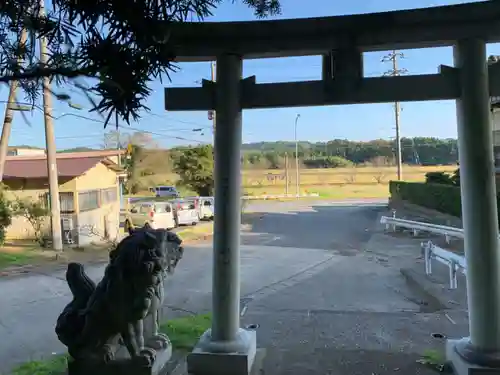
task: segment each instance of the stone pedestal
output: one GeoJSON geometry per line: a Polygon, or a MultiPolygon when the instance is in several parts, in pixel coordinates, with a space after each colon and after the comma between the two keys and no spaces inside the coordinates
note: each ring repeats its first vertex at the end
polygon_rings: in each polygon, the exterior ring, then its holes
{"type": "Polygon", "coordinates": [[[197,345],[187,358],[187,367],[189,375],[251,375],[255,360],[257,351],[256,344],[256,332],[252,330],[248,330],[240,329],[237,336],[237,340],[233,342],[214,342],[211,337],[211,330],[208,330],[200,339],[197,345]]]}
{"type": "Polygon", "coordinates": [[[140,360],[136,360],[129,358],[123,358],[117,359],[106,364],[90,363],[92,362],[69,360],[68,363],[68,375],[141,375],[159,375],[166,364],[170,360],[172,353],[172,347],[168,346],[167,348],[157,351],[155,361],[152,366],[145,366],[140,360]]]}
{"type": "Polygon", "coordinates": [[[455,375],[500,375],[500,367],[498,367],[498,358],[496,362],[493,360],[489,364],[487,358],[482,365],[475,364],[461,355],[459,348],[465,346],[469,341],[468,337],[458,340],[448,340],[446,344],[446,357],[453,369],[455,375]]]}

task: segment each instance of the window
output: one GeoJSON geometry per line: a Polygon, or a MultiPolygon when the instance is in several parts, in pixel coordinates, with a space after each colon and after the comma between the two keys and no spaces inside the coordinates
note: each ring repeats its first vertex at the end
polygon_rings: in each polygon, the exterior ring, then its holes
{"type": "MultiPolygon", "coordinates": [[[[74,213],[75,208],[74,203],[74,196],[72,192],[60,192],[59,195],[60,205],[60,209],[62,214],[69,214],[74,213]]],[[[50,193],[45,193],[40,196],[40,200],[41,200],[43,205],[50,211],[50,193]]]]}
{"type": "Polygon", "coordinates": [[[101,204],[103,205],[113,203],[117,201],[118,199],[117,189],[113,187],[113,188],[102,189],[101,192],[101,204]]]}
{"type": "Polygon", "coordinates": [[[210,200],[206,200],[205,202],[204,200],[204,206],[212,206],[212,204],[210,200]]]}
{"type": "Polygon", "coordinates": [[[151,210],[151,206],[149,205],[141,205],[140,208],[139,212],[142,214],[149,214],[149,213],[151,210]]]}
{"type": "Polygon", "coordinates": [[[96,209],[99,207],[99,190],[89,190],[91,191],[81,192],[79,194],[79,207],[80,211],[87,211],[91,210],[96,209]]]}
{"type": "Polygon", "coordinates": [[[155,205],[155,213],[169,213],[171,212],[171,208],[170,205],[166,204],[159,204],[155,205]]]}

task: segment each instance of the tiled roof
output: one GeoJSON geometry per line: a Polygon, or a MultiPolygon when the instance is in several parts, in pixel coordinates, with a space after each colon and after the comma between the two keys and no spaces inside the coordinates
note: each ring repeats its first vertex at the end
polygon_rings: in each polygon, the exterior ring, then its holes
{"type": "MultiPolygon", "coordinates": [[[[3,178],[43,178],[48,176],[47,169],[47,163],[46,158],[32,157],[23,156],[15,158],[11,157],[7,158],[5,165],[3,178]]],[[[81,175],[93,167],[100,162],[103,162],[108,159],[101,156],[87,157],[65,157],[61,158],[57,154],[57,161],[58,177],[76,177],[81,175]]]]}

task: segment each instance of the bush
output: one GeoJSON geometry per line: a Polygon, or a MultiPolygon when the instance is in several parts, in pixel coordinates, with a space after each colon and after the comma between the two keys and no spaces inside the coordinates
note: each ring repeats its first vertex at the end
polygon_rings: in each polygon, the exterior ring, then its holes
{"type": "Polygon", "coordinates": [[[40,245],[44,245],[43,232],[42,233],[43,224],[49,213],[47,209],[41,202],[35,201],[31,199],[23,199],[17,198],[15,204],[15,211],[16,215],[23,216],[29,222],[32,227],[34,231],[35,239],[40,245]]]}
{"type": "Polygon", "coordinates": [[[450,185],[431,183],[405,182],[401,181],[390,181],[390,191],[391,199],[402,200],[424,207],[457,217],[461,217],[461,201],[460,188],[454,185],[450,185]]]}
{"type": "Polygon", "coordinates": [[[448,174],[444,172],[429,172],[425,174],[426,183],[431,184],[453,185],[453,181],[449,174],[448,174]]]}
{"type": "Polygon", "coordinates": [[[7,198],[3,190],[3,187],[0,187],[0,247],[5,243],[6,232],[6,228],[11,225],[12,221],[12,211],[11,202],[7,198]]]}

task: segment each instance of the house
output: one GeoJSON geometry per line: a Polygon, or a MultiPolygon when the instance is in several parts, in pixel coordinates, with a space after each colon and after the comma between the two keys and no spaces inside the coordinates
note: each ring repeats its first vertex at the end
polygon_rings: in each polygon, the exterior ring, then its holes
{"type": "Polygon", "coordinates": [[[19,146],[16,146],[12,147],[8,147],[7,155],[10,156],[23,156],[40,155],[44,155],[46,154],[45,149],[41,148],[29,147],[19,146]]]}
{"type": "MultiPolygon", "coordinates": [[[[68,153],[57,153],[57,164],[59,180],[60,202],[63,233],[63,243],[83,245],[104,240],[117,238],[119,231],[120,197],[121,193],[120,187],[126,175],[116,162],[119,151],[111,150],[68,153]]],[[[3,183],[8,187],[11,198],[29,198],[41,201],[48,208],[50,204],[47,168],[47,161],[45,155],[32,155],[28,156],[7,156],[3,179],[3,183]]],[[[16,216],[7,231],[8,238],[28,238],[33,236],[33,230],[25,218],[16,216]]],[[[46,220],[44,232],[50,234],[50,220],[46,220]]]]}

